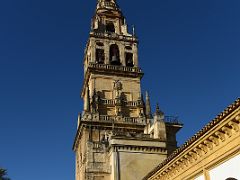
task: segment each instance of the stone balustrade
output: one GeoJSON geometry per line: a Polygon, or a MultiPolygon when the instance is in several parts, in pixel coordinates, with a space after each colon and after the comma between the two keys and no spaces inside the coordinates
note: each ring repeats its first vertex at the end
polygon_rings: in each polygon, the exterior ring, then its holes
{"type": "Polygon", "coordinates": [[[103,64],[89,63],[88,66],[88,68],[100,69],[109,70],[121,71],[128,72],[134,72],[141,73],[142,71],[141,69],[137,67],[133,67],[119,66],[111,65],[107,64],[103,64]]]}
{"type": "MultiPolygon", "coordinates": [[[[122,101],[123,105],[131,107],[137,107],[141,105],[142,105],[142,101],[123,101],[123,103],[122,101]]],[[[101,104],[106,105],[113,105],[113,107],[116,103],[117,105],[117,100],[113,99],[101,99],[100,102],[101,104]]]]}
{"type": "Polygon", "coordinates": [[[96,32],[90,32],[90,36],[98,38],[105,38],[117,40],[128,41],[137,42],[137,38],[133,36],[127,36],[114,33],[110,33],[96,32]]]}

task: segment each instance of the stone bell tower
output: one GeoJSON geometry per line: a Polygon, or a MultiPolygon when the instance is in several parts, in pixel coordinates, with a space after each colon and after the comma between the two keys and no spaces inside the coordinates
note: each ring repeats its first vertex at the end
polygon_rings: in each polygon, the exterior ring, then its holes
{"type": "Polygon", "coordinates": [[[125,18],[115,0],[98,0],[95,14],[92,19],[89,39],[86,46],[84,58],[84,81],[81,96],[84,101],[84,109],[82,113],[78,118],[78,128],[73,147],[76,154],[76,180],[136,180],[140,179],[171,152],[176,148],[176,140],[175,133],[183,126],[177,122],[164,122],[164,115],[158,107],[154,117],[151,113],[149,94],[146,97],[146,103],[143,99],[141,89],[141,80],[143,73],[138,64],[138,41],[133,28],[132,33],[129,33],[125,18]]]}

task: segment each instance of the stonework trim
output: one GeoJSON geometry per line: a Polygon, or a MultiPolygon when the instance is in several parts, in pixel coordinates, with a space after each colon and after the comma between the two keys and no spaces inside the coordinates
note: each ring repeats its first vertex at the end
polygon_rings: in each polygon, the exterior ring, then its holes
{"type": "Polygon", "coordinates": [[[143,178],[144,180],[151,179],[159,179],[156,176],[162,179],[172,173],[173,177],[182,167],[187,167],[199,158],[205,154],[214,147],[218,146],[219,144],[223,142],[228,138],[232,137],[232,133],[239,133],[240,115],[240,97],[234,103],[229,106],[221,113],[201,130],[188,140],[185,144],[175,151],[162,163],[158,166],[145,177],[143,178]],[[212,135],[208,137],[205,137],[207,133],[212,135]],[[223,125],[218,125],[221,123],[226,123],[223,125]],[[194,145],[199,144],[197,147],[194,145]],[[181,163],[183,166],[179,166],[181,163]],[[214,132],[214,134],[211,133],[214,132]]]}

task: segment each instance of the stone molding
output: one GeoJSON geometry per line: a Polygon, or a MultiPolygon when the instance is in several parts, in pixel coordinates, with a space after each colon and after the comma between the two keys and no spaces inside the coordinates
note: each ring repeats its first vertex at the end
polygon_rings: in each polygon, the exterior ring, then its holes
{"type": "Polygon", "coordinates": [[[238,98],[233,104],[228,107],[214,119],[209,123],[201,130],[198,132],[191,138],[182,146],[171,154],[171,155],[144,178],[144,180],[150,179],[153,180],[161,179],[162,180],[173,179],[177,177],[177,175],[186,170],[193,165],[198,162],[202,160],[212,152],[217,150],[217,149],[222,147],[228,142],[235,138],[239,138],[240,132],[240,98],[238,98]]]}

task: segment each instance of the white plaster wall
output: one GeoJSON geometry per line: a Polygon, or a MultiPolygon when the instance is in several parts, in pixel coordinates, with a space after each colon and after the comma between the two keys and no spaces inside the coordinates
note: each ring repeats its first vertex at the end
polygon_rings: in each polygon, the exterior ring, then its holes
{"type": "Polygon", "coordinates": [[[211,180],[226,180],[226,179],[231,177],[236,179],[240,180],[240,155],[238,155],[221,164],[213,169],[209,171],[210,177],[211,180]]]}
{"type": "Polygon", "coordinates": [[[193,180],[205,180],[204,175],[202,175],[198,177],[193,180]]]}

